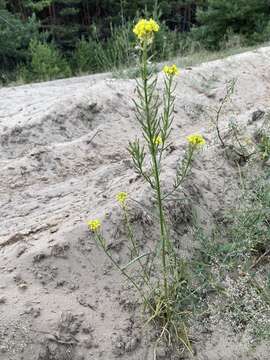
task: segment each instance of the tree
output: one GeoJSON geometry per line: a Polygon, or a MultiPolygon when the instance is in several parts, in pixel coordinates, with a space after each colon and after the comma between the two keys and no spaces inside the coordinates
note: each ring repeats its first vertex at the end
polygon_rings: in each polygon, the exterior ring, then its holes
{"type": "Polygon", "coordinates": [[[198,39],[203,40],[206,45],[210,48],[217,48],[221,42],[228,33],[239,34],[252,39],[257,34],[263,34],[265,28],[266,28],[269,21],[270,9],[270,4],[269,0],[209,0],[202,2],[203,4],[199,9],[197,13],[197,19],[200,26],[193,32],[198,39]]]}
{"type": "Polygon", "coordinates": [[[29,45],[31,38],[38,36],[38,23],[33,15],[29,18],[24,21],[15,15],[8,11],[6,1],[0,0],[0,70],[11,70],[26,59],[27,55],[27,49],[29,45]]]}
{"type": "Polygon", "coordinates": [[[31,57],[28,73],[28,75],[26,70],[26,80],[49,80],[57,78],[66,77],[71,75],[71,71],[69,66],[65,58],[61,54],[58,50],[53,44],[42,43],[42,42],[33,39],[30,43],[29,49],[31,57]]]}

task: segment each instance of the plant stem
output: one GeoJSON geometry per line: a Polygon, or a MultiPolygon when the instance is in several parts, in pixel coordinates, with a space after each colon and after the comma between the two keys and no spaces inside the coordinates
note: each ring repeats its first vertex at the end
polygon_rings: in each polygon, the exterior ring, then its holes
{"type": "Polygon", "coordinates": [[[162,260],[163,274],[164,288],[165,298],[168,299],[168,292],[167,271],[167,266],[166,262],[167,250],[167,243],[166,228],[164,215],[163,208],[162,197],[160,185],[159,170],[158,170],[156,157],[153,157],[154,164],[154,168],[156,183],[156,188],[158,205],[159,213],[160,225],[160,229],[162,245],[162,260]]]}
{"type": "Polygon", "coordinates": [[[167,269],[166,259],[167,255],[167,246],[166,228],[164,214],[163,210],[162,197],[160,183],[160,177],[158,164],[157,157],[157,150],[154,137],[152,126],[152,122],[151,113],[149,108],[148,87],[147,61],[147,46],[144,42],[143,48],[142,61],[142,74],[144,94],[145,110],[148,137],[149,141],[149,148],[151,155],[155,181],[155,187],[158,205],[159,216],[160,230],[161,239],[162,245],[162,260],[163,278],[164,292],[166,300],[168,299],[168,292],[167,269]]]}

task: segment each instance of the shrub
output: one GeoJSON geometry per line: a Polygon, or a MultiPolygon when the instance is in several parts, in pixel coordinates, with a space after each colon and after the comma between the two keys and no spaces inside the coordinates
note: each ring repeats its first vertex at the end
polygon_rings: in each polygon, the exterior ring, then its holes
{"type": "Polygon", "coordinates": [[[89,39],[85,39],[84,37],[77,43],[73,59],[74,68],[79,72],[98,72],[118,69],[124,66],[131,66],[134,62],[134,48],[132,38],[132,33],[131,31],[132,23],[126,23],[125,26],[115,27],[111,26],[110,33],[106,39],[101,40],[97,31],[93,31],[89,39]]]}
{"type": "MultiPolygon", "coordinates": [[[[38,38],[38,23],[34,16],[30,18],[25,21],[22,21],[14,15],[9,12],[4,8],[1,8],[1,3],[0,6],[0,70],[7,71],[12,71],[21,63],[25,62],[28,57],[28,49],[31,38],[38,38]]],[[[6,77],[6,74],[2,75],[6,77]]]]}
{"type": "Polygon", "coordinates": [[[105,42],[102,47],[100,43],[100,50],[98,54],[98,61],[101,68],[106,69],[117,69],[124,65],[128,67],[134,64],[134,42],[132,36],[132,22],[128,22],[122,26],[118,27],[111,27],[111,34],[109,38],[105,42]]]}
{"type": "Polygon", "coordinates": [[[26,80],[41,80],[46,81],[57,78],[66,77],[71,75],[71,70],[67,60],[63,58],[59,51],[58,51],[54,45],[40,42],[36,40],[32,40],[29,47],[30,51],[31,57],[30,65],[25,74],[26,80]]]}
{"type": "Polygon", "coordinates": [[[98,53],[100,49],[100,44],[96,41],[92,39],[87,40],[83,37],[82,39],[78,41],[76,45],[75,50],[73,57],[73,61],[74,67],[79,73],[92,72],[98,72],[100,69],[100,65],[98,61],[98,53]]]}

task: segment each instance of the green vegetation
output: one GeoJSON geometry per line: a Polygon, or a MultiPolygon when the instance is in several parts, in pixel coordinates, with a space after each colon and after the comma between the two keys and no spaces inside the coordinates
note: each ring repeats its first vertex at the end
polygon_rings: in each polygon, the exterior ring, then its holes
{"type": "Polygon", "coordinates": [[[269,39],[270,22],[269,17],[270,5],[268,0],[212,0],[204,1],[204,6],[198,10],[197,16],[200,26],[193,29],[193,33],[196,39],[203,41],[208,48],[216,49],[221,47],[232,38],[232,36],[238,35],[241,42],[251,45],[259,41],[265,41],[269,39]]]}
{"type": "MultiPolygon", "coordinates": [[[[195,215],[193,220],[194,240],[200,244],[199,251],[195,252],[193,258],[189,264],[190,272],[189,289],[195,288],[197,311],[193,313],[193,321],[203,322],[206,327],[210,326],[211,320],[215,323],[225,321],[236,334],[245,332],[250,342],[254,344],[261,341],[270,339],[270,290],[269,273],[270,207],[270,176],[268,160],[269,160],[269,140],[270,130],[269,126],[270,114],[266,112],[261,126],[257,129],[249,143],[255,150],[249,158],[244,162],[239,163],[236,158],[237,172],[239,176],[239,190],[235,190],[235,198],[231,207],[218,214],[212,227],[206,232],[201,226],[195,215]]],[[[225,98],[232,95],[235,81],[227,83],[227,92],[225,98]]],[[[233,141],[235,135],[231,132],[226,141],[233,141]]],[[[194,293],[189,290],[190,302],[194,301],[194,293]]],[[[227,144],[218,139],[221,148],[226,148],[227,144]]],[[[240,128],[237,135],[241,138],[245,132],[240,128]]],[[[214,123],[218,126],[218,120],[214,123]]]]}
{"type": "MultiPolygon", "coordinates": [[[[223,213],[223,219],[219,219],[210,236],[205,234],[201,227],[195,225],[194,230],[195,239],[201,243],[200,251],[192,261],[191,268],[197,280],[197,285],[200,290],[197,294],[199,299],[198,305],[204,315],[215,317],[216,321],[225,320],[235,332],[245,331],[252,343],[259,342],[264,339],[270,340],[270,304],[269,267],[269,253],[270,225],[269,220],[270,198],[270,188],[269,184],[270,176],[269,170],[264,169],[259,177],[251,174],[251,163],[242,175],[243,188],[241,195],[233,208],[223,213]]],[[[201,315],[196,314],[201,319],[201,315]]]]}
{"type": "Polygon", "coordinates": [[[29,47],[31,59],[27,68],[21,70],[21,74],[23,74],[24,79],[31,81],[32,78],[41,80],[45,81],[62,77],[67,77],[71,75],[71,70],[66,60],[62,56],[54,45],[52,44],[43,43],[37,40],[31,40],[29,47]]]}
{"type": "Polygon", "coordinates": [[[157,36],[154,49],[155,60],[159,62],[175,57],[192,56],[197,57],[197,52],[207,55],[209,50],[213,51],[250,46],[270,40],[270,26],[269,22],[270,6],[268,0],[241,0],[236,2],[232,0],[173,0],[167,1],[157,0],[137,1],[117,0],[98,1],[90,0],[40,0],[34,1],[28,0],[10,1],[0,0],[0,82],[5,84],[18,79],[28,82],[69,76],[78,74],[117,70],[134,66],[136,59],[134,48],[135,39],[132,29],[135,21],[141,16],[148,18],[152,17],[160,23],[160,30],[157,36]]]}

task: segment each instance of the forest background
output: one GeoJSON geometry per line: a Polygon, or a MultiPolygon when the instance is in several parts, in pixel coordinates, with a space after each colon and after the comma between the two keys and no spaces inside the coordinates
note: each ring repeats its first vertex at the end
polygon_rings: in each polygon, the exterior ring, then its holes
{"type": "MultiPolygon", "coordinates": [[[[135,38],[132,29],[139,17],[154,17],[161,25],[161,29],[156,40],[154,52],[158,62],[177,57],[181,57],[206,51],[210,52],[256,45],[270,40],[270,0],[127,0],[0,0],[0,82],[3,86],[13,81],[28,82],[60,78],[84,74],[133,68],[136,63],[136,53],[134,49],[135,38]]],[[[136,77],[136,71],[131,74],[136,77]]]]}

